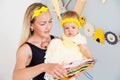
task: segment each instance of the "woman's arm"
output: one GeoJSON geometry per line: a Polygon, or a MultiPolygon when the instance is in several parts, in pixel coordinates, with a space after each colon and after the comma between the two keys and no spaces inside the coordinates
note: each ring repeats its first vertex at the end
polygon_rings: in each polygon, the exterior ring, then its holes
{"type": "Polygon", "coordinates": [[[42,73],[42,72],[46,72],[50,74],[54,77],[58,79],[61,78],[66,77],[67,72],[66,71],[61,65],[57,64],[52,64],[46,63],[45,65],[45,63],[37,65],[33,67],[27,67],[26,69],[26,66],[30,63],[31,59],[31,55],[32,53],[30,47],[26,44],[24,45],[20,48],[18,49],[16,57],[16,62],[14,70],[12,79],[15,80],[29,80],[42,73]]]}
{"type": "Polygon", "coordinates": [[[32,67],[26,68],[26,66],[30,63],[32,55],[32,53],[30,47],[26,44],[24,45],[18,49],[16,56],[16,62],[13,74],[13,80],[28,80],[43,72],[42,65],[38,65],[34,67],[32,67]]]}

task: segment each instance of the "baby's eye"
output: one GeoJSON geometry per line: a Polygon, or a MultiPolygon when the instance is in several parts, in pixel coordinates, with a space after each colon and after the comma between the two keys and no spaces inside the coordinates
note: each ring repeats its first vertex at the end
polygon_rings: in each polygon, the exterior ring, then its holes
{"type": "Polygon", "coordinates": [[[49,23],[52,23],[52,20],[50,20],[49,23]]]}
{"type": "Polygon", "coordinates": [[[76,29],[76,27],[74,26],[72,26],[72,29],[76,29]]]}

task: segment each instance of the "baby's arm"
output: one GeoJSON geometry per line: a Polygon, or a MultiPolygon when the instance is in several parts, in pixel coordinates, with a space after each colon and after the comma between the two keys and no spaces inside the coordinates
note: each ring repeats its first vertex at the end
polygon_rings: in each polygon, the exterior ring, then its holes
{"type": "Polygon", "coordinates": [[[84,56],[89,59],[93,59],[93,57],[89,49],[86,44],[87,44],[87,42],[86,38],[79,33],[77,36],[73,37],[73,39],[72,39],[74,43],[75,43],[79,46],[80,50],[83,54],[83,56],[84,56]]]}
{"type": "Polygon", "coordinates": [[[80,49],[80,50],[84,56],[88,59],[93,59],[93,57],[89,49],[86,45],[87,44],[80,44],[78,45],[80,49]]]}

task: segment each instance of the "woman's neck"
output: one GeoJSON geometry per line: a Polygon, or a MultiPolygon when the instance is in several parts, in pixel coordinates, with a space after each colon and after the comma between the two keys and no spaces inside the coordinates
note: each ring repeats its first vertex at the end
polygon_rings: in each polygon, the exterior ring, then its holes
{"type": "Polygon", "coordinates": [[[27,41],[42,49],[46,49],[46,48],[48,45],[51,39],[50,40],[50,36],[46,37],[34,36],[35,35],[31,36],[29,40],[27,41]]]}
{"type": "MultiPolygon", "coordinates": [[[[28,41],[30,41],[32,43],[37,43],[41,44],[41,43],[46,41],[47,39],[47,37],[45,37],[33,35],[33,37],[32,35],[28,41]]],[[[50,37],[50,36],[49,35],[49,37],[50,37]]]]}

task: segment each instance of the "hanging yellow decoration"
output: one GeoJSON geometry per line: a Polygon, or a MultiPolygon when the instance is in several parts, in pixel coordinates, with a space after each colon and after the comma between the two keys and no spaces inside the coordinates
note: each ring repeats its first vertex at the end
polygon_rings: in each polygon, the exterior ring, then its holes
{"type": "Polygon", "coordinates": [[[103,5],[105,2],[106,4],[106,0],[102,0],[103,5]]]}
{"type": "Polygon", "coordinates": [[[93,36],[94,40],[100,43],[101,44],[103,44],[105,39],[104,38],[104,33],[102,29],[98,28],[97,28],[93,36]]]}

